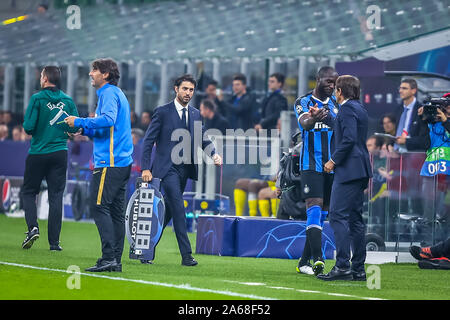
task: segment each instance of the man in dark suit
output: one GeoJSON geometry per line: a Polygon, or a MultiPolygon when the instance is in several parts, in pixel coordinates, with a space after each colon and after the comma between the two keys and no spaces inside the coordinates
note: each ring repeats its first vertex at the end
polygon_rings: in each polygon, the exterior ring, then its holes
{"type": "Polygon", "coordinates": [[[269,91],[267,96],[263,99],[262,104],[261,115],[261,119],[258,124],[254,125],[256,130],[264,129],[268,130],[275,129],[281,112],[288,109],[288,105],[287,100],[281,93],[285,78],[283,74],[279,73],[275,73],[270,76],[268,82],[268,87],[269,91]]]}
{"type": "Polygon", "coordinates": [[[150,125],[147,130],[144,140],[141,165],[142,171],[142,178],[144,182],[151,181],[153,177],[160,178],[166,209],[164,228],[172,218],[180,252],[182,257],[182,265],[189,266],[194,266],[198,263],[192,256],[192,251],[187,232],[183,195],[188,177],[197,181],[198,173],[198,165],[194,161],[197,157],[197,146],[201,146],[203,150],[208,147],[211,151],[211,156],[217,166],[222,165],[222,159],[215,151],[209,140],[196,142],[196,138],[203,139],[204,129],[201,125],[202,118],[198,110],[188,104],[195,92],[196,80],[190,75],[184,75],[175,80],[174,87],[176,94],[175,100],[165,105],[156,108],[150,125]],[[181,136],[179,141],[172,140],[172,133],[178,129],[181,136]],[[194,125],[202,128],[200,137],[194,137],[194,125]],[[152,148],[156,142],[155,160],[151,163],[152,148]],[[172,152],[174,148],[181,147],[180,152],[172,152]]]}
{"type": "Polygon", "coordinates": [[[422,120],[418,114],[418,110],[421,105],[415,96],[418,88],[417,83],[414,79],[403,79],[398,90],[403,103],[395,112],[397,127],[396,132],[396,142],[395,149],[399,151],[426,151],[428,148],[428,126],[426,122],[422,120]]]}
{"type": "Polygon", "coordinates": [[[421,117],[418,112],[421,105],[415,96],[417,92],[418,88],[416,80],[408,78],[402,80],[399,89],[400,97],[403,101],[402,105],[398,107],[395,113],[397,126],[396,133],[396,142],[394,146],[395,150],[401,152],[411,152],[403,156],[403,169],[401,174],[408,182],[408,187],[403,194],[407,199],[411,207],[407,209],[412,211],[416,214],[421,215],[426,210],[421,191],[422,189],[422,182],[419,173],[426,156],[425,153],[418,153],[417,151],[427,151],[430,145],[428,124],[421,117]]]}
{"type": "Polygon", "coordinates": [[[327,172],[335,171],[332,189],[330,203],[330,224],[334,231],[336,246],[336,264],[328,274],[317,275],[320,280],[351,280],[366,281],[366,276],[364,266],[366,255],[365,230],[365,224],[362,217],[364,190],[367,186],[372,173],[369,155],[365,141],[368,129],[368,115],[363,105],[359,102],[360,92],[360,82],[356,77],[346,75],[338,77],[336,84],[336,97],[341,107],[335,121],[334,134],[335,149],[330,159],[323,168],[327,172]],[[350,262],[350,254],[351,250],[353,254],[350,262]]]}

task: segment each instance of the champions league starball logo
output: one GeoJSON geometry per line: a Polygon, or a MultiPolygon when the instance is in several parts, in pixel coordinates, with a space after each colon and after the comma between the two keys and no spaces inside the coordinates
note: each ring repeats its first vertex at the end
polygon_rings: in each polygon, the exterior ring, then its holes
{"type": "Polygon", "coordinates": [[[160,180],[155,178],[149,183],[142,182],[142,178],[138,178],[136,184],[136,189],[129,201],[126,213],[126,232],[128,241],[130,245],[130,259],[149,260],[153,260],[155,255],[155,248],[161,237],[163,229],[165,211],[165,207],[163,197],[160,191],[160,180]]]}

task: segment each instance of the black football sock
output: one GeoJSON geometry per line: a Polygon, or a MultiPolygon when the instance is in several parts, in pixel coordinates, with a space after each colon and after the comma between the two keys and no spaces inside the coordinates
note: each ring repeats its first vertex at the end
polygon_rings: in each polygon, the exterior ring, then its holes
{"type": "Polygon", "coordinates": [[[311,250],[309,238],[307,235],[305,242],[304,248],[303,251],[299,264],[301,266],[308,264],[309,261],[311,257],[311,250]]]}
{"type": "Polygon", "coordinates": [[[307,230],[307,238],[310,239],[310,246],[311,254],[313,258],[314,262],[318,260],[323,260],[322,253],[321,243],[322,237],[322,230],[318,228],[312,227],[307,230]]]}

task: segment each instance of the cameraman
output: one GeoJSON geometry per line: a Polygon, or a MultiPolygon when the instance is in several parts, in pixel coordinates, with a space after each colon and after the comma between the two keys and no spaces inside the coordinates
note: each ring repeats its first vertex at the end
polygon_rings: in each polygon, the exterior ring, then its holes
{"type": "MultiPolygon", "coordinates": [[[[447,103],[444,111],[439,108],[437,108],[437,120],[440,121],[447,132],[450,133],[450,104],[448,103],[447,103]]],[[[446,93],[446,94],[442,96],[448,101],[446,102],[450,102],[450,93],[446,93]]],[[[422,111],[423,113],[423,108],[422,111]]]]}
{"type": "Polygon", "coordinates": [[[439,199],[444,198],[438,197],[436,193],[441,192],[446,193],[448,184],[450,183],[450,93],[446,93],[437,106],[433,102],[430,109],[427,105],[418,109],[419,115],[428,122],[430,146],[427,151],[427,155],[420,174],[423,178],[422,190],[425,198],[424,217],[429,221],[433,221],[435,218],[434,214],[436,213],[436,218],[441,218],[440,214],[441,208],[439,199]],[[435,115],[431,118],[427,110],[435,108],[435,115]],[[430,192],[430,190],[435,190],[435,192],[430,192]]]}

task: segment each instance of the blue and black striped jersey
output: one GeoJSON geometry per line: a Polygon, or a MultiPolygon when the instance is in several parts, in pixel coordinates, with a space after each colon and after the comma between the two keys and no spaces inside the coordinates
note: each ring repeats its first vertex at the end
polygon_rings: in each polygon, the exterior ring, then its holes
{"type": "Polygon", "coordinates": [[[329,117],[335,120],[340,105],[336,102],[336,98],[332,96],[325,101],[322,101],[312,95],[312,93],[309,93],[297,99],[294,105],[294,109],[299,127],[302,133],[302,137],[303,143],[299,166],[301,171],[310,170],[318,172],[323,172],[323,165],[330,159],[331,153],[331,141],[333,130],[331,127],[323,122],[316,122],[315,127],[310,130],[305,130],[300,124],[299,120],[303,114],[308,112],[310,107],[317,103],[319,109],[326,108],[329,110],[329,117]]]}

